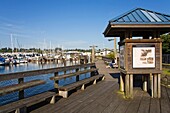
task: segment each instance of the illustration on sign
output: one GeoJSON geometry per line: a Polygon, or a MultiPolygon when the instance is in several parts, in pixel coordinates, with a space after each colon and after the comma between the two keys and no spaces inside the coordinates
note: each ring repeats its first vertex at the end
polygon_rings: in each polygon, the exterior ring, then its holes
{"type": "Polygon", "coordinates": [[[155,47],[133,47],[133,68],[154,68],[155,66],[155,47]]]}

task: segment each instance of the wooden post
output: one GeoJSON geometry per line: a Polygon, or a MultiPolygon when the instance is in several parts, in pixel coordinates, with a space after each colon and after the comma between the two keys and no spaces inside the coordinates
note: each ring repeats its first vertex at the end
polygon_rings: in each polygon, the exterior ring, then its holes
{"type": "MultiPolygon", "coordinates": [[[[91,73],[91,77],[94,76],[95,76],[95,71],[92,71],[91,73]]],[[[95,68],[95,66],[91,66],[90,69],[95,68]]]]}
{"type": "Polygon", "coordinates": [[[153,76],[154,75],[150,74],[150,80],[151,92],[151,96],[153,99],[153,76]]]}
{"type": "MultiPolygon", "coordinates": [[[[59,87],[59,81],[57,80],[55,80],[54,87],[57,88],[59,87]]],[[[54,75],[54,77],[58,76],[58,72],[55,72],[54,75]]]]}
{"type": "Polygon", "coordinates": [[[150,76],[148,74],[147,79],[147,90],[150,91],[150,86],[151,88],[150,83],[150,76]]]}
{"type": "Polygon", "coordinates": [[[157,85],[157,74],[154,74],[154,83],[153,87],[154,85],[153,90],[154,92],[153,97],[156,98],[157,98],[157,88],[158,90],[157,85]]]}
{"type": "Polygon", "coordinates": [[[143,89],[146,93],[147,91],[147,78],[144,74],[143,79],[144,77],[143,82],[143,89]]]}
{"type": "Polygon", "coordinates": [[[125,79],[125,92],[126,98],[129,98],[129,74],[126,74],[125,79]]]}
{"type": "Polygon", "coordinates": [[[123,77],[123,73],[120,73],[120,91],[123,92],[124,92],[124,86],[123,77]]]}
{"type": "MultiPolygon", "coordinates": [[[[76,82],[80,81],[79,80],[79,75],[77,75],[76,78],[76,82]]],[[[76,71],[77,73],[79,70],[79,68],[77,68],[76,71]]]]}
{"type": "MultiPolygon", "coordinates": [[[[19,93],[19,99],[24,99],[24,90],[20,90],[19,93]]],[[[24,83],[24,78],[19,78],[18,80],[18,84],[23,83],[24,83]]]]}
{"type": "Polygon", "coordinates": [[[89,47],[93,48],[92,49],[92,53],[91,56],[93,64],[95,61],[95,47],[98,47],[94,45],[89,47]]]}
{"type": "Polygon", "coordinates": [[[162,97],[161,96],[161,74],[158,74],[158,98],[162,97]]]}
{"type": "Polygon", "coordinates": [[[130,98],[133,98],[133,74],[130,74],[130,81],[129,79],[130,83],[129,82],[130,86],[130,90],[129,92],[130,94],[130,98]]]}
{"type": "Polygon", "coordinates": [[[95,60],[95,49],[93,45],[92,50],[92,62],[96,61],[95,60]]]}

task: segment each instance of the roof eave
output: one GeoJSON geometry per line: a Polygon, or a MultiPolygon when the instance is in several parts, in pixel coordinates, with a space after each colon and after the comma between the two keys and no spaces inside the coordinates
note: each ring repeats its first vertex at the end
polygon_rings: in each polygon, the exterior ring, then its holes
{"type": "Polygon", "coordinates": [[[111,24],[110,27],[113,28],[170,28],[170,23],[168,24],[148,24],[150,23],[146,24],[141,24],[137,23],[139,24],[111,24]]]}

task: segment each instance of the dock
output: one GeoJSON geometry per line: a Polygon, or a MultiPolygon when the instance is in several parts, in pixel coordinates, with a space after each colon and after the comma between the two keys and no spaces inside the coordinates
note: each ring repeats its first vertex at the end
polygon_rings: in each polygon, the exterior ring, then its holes
{"type": "Polygon", "coordinates": [[[69,97],[65,99],[66,98],[57,97],[56,99],[56,103],[54,104],[47,104],[43,105],[43,106],[31,111],[31,113],[40,113],[38,112],[45,113],[96,113],[170,113],[170,89],[163,86],[161,86],[161,98],[159,99],[150,97],[149,93],[145,92],[139,87],[134,87],[134,95],[133,99],[127,99],[125,98],[123,93],[119,91],[119,85],[118,81],[119,75],[119,70],[117,69],[107,69],[106,66],[102,60],[98,60],[96,63],[96,67],[99,68],[99,73],[101,74],[105,74],[105,80],[101,81],[97,84],[88,86],[84,91],[79,90],[76,92],[72,93],[69,97]]]}

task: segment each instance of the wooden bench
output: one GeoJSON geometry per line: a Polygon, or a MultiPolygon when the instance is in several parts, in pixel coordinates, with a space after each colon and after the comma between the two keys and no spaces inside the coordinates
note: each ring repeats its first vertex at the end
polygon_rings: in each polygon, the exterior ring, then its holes
{"type": "Polygon", "coordinates": [[[54,92],[47,92],[43,93],[33,96],[23,99],[19,100],[15,102],[10,103],[2,106],[0,106],[0,113],[6,113],[10,112],[15,111],[15,113],[27,113],[27,107],[32,106],[30,105],[34,105],[40,102],[44,101],[49,98],[51,98],[50,101],[51,104],[54,104],[55,103],[55,99],[56,93],[54,92]]]}
{"type": "Polygon", "coordinates": [[[90,72],[94,72],[98,70],[99,69],[93,68],[91,69],[89,69],[81,71],[71,73],[62,75],[63,76],[50,77],[51,80],[58,80],[70,77],[75,76],[76,76],[90,72]]]}
{"type": "Polygon", "coordinates": [[[18,84],[14,84],[9,86],[1,87],[0,90],[0,96],[10,93],[17,91],[20,91],[27,88],[33,87],[39,85],[47,83],[46,82],[42,80],[33,80],[31,81],[18,84]]]}
{"type": "Polygon", "coordinates": [[[104,75],[100,74],[100,75],[93,76],[89,78],[82,80],[79,81],[72,84],[71,84],[64,86],[58,88],[59,92],[59,95],[63,97],[63,98],[67,98],[68,96],[68,91],[69,91],[81,86],[81,90],[84,90],[85,88],[85,84],[89,83],[93,81],[93,84],[96,84],[96,81],[101,78],[102,78],[103,81],[104,79],[104,75]]]}

